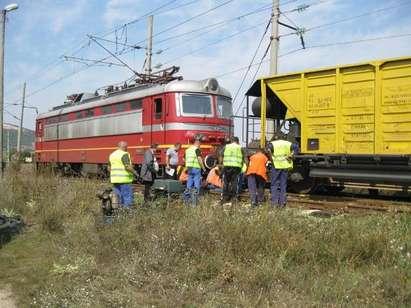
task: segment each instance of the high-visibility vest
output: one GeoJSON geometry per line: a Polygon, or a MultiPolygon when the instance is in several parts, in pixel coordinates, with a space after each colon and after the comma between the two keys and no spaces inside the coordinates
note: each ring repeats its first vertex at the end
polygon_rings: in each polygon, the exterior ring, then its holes
{"type": "Polygon", "coordinates": [[[232,144],[227,144],[225,147],[224,153],[223,162],[224,167],[237,167],[242,168],[243,161],[243,157],[242,153],[241,146],[235,143],[230,143],[232,144]]]}
{"type": "Polygon", "coordinates": [[[268,160],[268,158],[262,153],[256,153],[250,157],[249,165],[247,171],[247,175],[255,174],[260,176],[264,178],[267,182],[267,173],[266,164],[268,160]]]}
{"type": "Polygon", "coordinates": [[[244,162],[242,166],[241,173],[245,173],[247,170],[247,164],[244,162]]]}
{"type": "Polygon", "coordinates": [[[291,147],[292,143],[288,141],[282,140],[276,140],[272,142],[272,143],[274,150],[273,155],[272,157],[275,169],[288,169],[292,168],[293,165],[291,159],[287,158],[290,156],[291,152],[291,147]]]}
{"type": "Polygon", "coordinates": [[[109,158],[110,164],[110,177],[111,183],[124,184],[133,182],[133,174],[125,169],[125,166],[122,161],[122,158],[125,154],[129,156],[128,157],[131,164],[131,158],[129,153],[118,149],[111,154],[109,158]]]}
{"type": "Polygon", "coordinates": [[[195,146],[192,146],[188,148],[185,153],[185,164],[187,168],[194,168],[201,169],[201,167],[196,154],[196,150],[199,149],[195,146]]]}

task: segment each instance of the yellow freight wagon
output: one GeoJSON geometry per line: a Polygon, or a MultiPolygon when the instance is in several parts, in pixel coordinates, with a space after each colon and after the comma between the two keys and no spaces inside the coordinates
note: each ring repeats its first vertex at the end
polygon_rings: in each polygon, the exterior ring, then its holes
{"type": "MultiPolygon", "coordinates": [[[[259,78],[246,95],[261,97],[261,130],[265,133],[266,111],[276,119],[292,120],[298,125],[301,154],[310,155],[310,177],[327,177],[336,183],[359,180],[366,183],[399,184],[404,188],[411,184],[411,57],[399,58],[326,68],[259,78]],[[372,173],[366,176],[371,168],[372,173]]],[[[262,132],[261,144],[265,144],[265,136],[262,132]]]]}

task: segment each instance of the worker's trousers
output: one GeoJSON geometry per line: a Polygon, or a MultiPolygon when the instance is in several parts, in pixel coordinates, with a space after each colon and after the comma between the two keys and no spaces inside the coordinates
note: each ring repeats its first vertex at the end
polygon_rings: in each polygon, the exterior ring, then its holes
{"type": "Polygon", "coordinates": [[[274,206],[279,205],[279,207],[285,207],[286,205],[286,196],[287,182],[288,170],[286,169],[278,169],[272,168],[271,171],[271,175],[270,179],[271,183],[271,205],[274,206]]]}
{"type": "Polygon", "coordinates": [[[113,192],[118,196],[119,204],[124,207],[129,208],[133,206],[134,205],[134,201],[133,190],[131,183],[129,184],[122,184],[117,183],[113,184],[113,192]]]}
{"type": "Polygon", "coordinates": [[[144,202],[151,202],[152,200],[151,193],[151,189],[154,183],[154,181],[143,181],[144,185],[144,202]]]}
{"type": "Polygon", "coordinates": [[[198,201],[198,196],[200,191],[201,183],[201,169],[195,168],[188,168],[188,177],[187,181],[186,188],[183,194],[184,203],[187,204],[191,203],[194,208],[197,205],[198,201]]]}
{"type": "Polygon", "coordinates": [[[237,167],[224,167],[223,172],[223,197],[222,201],[227,202],[234,198],[238,197],[237,196],[238,178],[241,172],[241,168],[237,167]]]}
{"type": "Polygon", "coordinates": [[[248,189],[250,194],[251,202],[252,206],[256,206],[259,204],[263,203],[264,199],[264,194],[265,182],[264,178],[259,175],[255,174],[249,174],[248,176],[247,174],[248,185],[248,189]]]}

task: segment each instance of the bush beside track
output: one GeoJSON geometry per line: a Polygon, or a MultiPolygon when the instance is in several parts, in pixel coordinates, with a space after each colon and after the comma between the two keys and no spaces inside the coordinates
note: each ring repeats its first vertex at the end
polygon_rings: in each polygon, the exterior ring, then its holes
{"type": "Polygon", "coordinates": [[[49,175],[34,176],[30,170],[9,172],[1,184],[0,193],[0,206],[23,216],[29,227],[0,250],[0,284],[11,284],[20,306],[117,306],[129,307],[142,306],[226,306],[350,306],[411,306],[411,216],[407,214],[375,214],[357,217],[342,215],[324,219],[302,216],[298,210],[270,211],[264,208],[256,211],[246,212],[233,208],[226,211],[211,206],[213,198],[204,198],[200,207],[187,209],[177,200],[166,209],[161,200],[148,207],[118,217],[114,225],[101,225],[101,207],[94,193],[107,185],[97,181],[54,177],[49,175]]]}

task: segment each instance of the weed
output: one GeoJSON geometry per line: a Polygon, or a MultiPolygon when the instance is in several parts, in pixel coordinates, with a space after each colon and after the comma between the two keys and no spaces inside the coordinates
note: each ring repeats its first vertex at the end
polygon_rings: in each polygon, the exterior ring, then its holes
{"type": "Polygon", "coordinates": [[[1,184],[0,193],[0,208],[22,216],[34,225],[0,250],[0,283],[10,283],[22,306],[58,307],[143,306],[222,307],[231,306],[411,306],[411,217],[406,214],[356,216],[338,216],[327,219],[300,216],[297,210],[271,211],[265,208],[254,211],[246,211],[235,207],[227,211],[211,207],[213,200],[205,195],[197,208],[186,208],[174,198],[167,208],[165,199],[160,199],[149,206],[140,207],[130,212],[121,212],[111,225],[103,225],[98,201],[94,196],[106,184],[92,180],[35,175],[28,170],[23,170],[24,174],[12,171],[1,184]]]}

